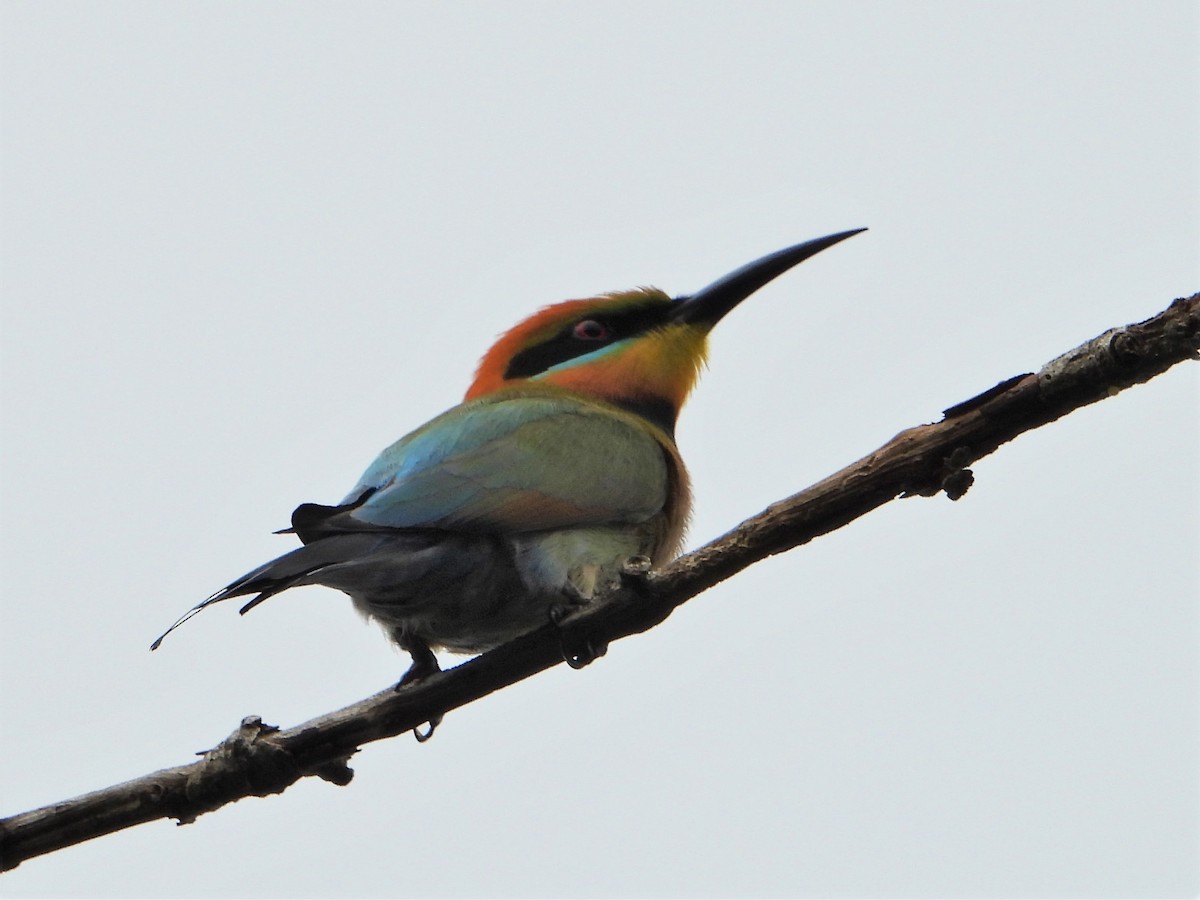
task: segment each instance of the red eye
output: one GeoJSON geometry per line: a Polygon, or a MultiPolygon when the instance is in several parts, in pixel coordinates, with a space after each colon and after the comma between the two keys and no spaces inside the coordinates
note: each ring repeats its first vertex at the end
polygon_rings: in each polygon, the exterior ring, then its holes
{"type": "Polygon", "coordinates": [[[578,322],[573,329],[573,336],[578,339],[589,341],[597,341],[602,340],[610,336],[610,329],[604,324],[596,320],[588,319],[578,322]]]}

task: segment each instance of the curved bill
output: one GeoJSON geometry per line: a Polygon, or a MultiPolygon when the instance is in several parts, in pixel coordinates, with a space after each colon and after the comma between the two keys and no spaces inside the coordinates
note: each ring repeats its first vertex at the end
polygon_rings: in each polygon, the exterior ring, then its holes
{"type": "Polygon", "coordinates": [[[721,278],[693,295],[680,298],[672,316],[675,321],[714,325],[743,300],[772,280],[815,254],[867,229],[858,228],[815,239],[772,253],[748,264],[721,278]]]}

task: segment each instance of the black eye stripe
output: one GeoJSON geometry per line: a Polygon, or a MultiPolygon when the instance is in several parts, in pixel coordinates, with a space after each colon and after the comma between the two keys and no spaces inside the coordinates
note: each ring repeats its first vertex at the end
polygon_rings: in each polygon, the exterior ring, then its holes
{"type": "Polygon", "coordinates": [[[667,322],[672,305],[658,302],[651,305],[581,316],[569,322],[554,336],[538,345],[529,347],[514,355],[503,375],[506,380],[532,377],[568,360],[590,353],[603,346],[643,333],[667,322]],[[575,326],[592,319],[606,328],[608,333],[604,337],[592,339],[576,338],[575,326]]]}

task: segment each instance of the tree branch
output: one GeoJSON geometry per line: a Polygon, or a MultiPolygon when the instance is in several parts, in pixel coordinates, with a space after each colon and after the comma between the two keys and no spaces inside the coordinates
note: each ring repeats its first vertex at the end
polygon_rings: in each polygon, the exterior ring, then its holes
{"type": "Polygon", "coordinates": [[[947,409],[941,422],[908,429],[871,454],[800,493],[775,504],[714,541],[652,573],[630,568],[621,587],[558,624],[547,626],[445,672],[397,689],[388,689],[358,703],[282,731],[254,717],[245,718],[235,732],[197,762],[168,769],[86,795],[0,820],[0,871],[14,868],[23,860],[154,819],[175,817],[182,825],[239,798],[279,793],[304,776],[315,775],[338,785],[348,784],[353,774],[347,761],[363,744],[400,734],[493,692],[565,661],[582,666],[604,652],[608,642],[655,627],[682,603],[759,560],[811,541],[898,497],[946,495],[959,499],[974,480],[968,466],[1017,436],[1155,376],[1179,362],[1200,357],[1200,295],[1196,293],[1144,322],[1108,331],[1045,365],[1039,373],[1016,376],[973,398],[947,409]]]}

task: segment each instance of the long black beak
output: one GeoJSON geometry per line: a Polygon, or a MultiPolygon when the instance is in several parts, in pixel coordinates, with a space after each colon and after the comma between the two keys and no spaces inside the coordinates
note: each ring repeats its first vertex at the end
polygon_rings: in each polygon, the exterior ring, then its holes
{"type": "Polygon", "coordinates": [[[815,239],[771,253],[736,270],[690,296],[680,298],[672,314],[673,321],[714,325],[742,301],[769,282],[803,261],[832,246],[867,229],[861,228],[846,231],[815,239]]]}

